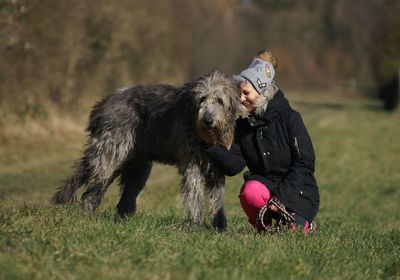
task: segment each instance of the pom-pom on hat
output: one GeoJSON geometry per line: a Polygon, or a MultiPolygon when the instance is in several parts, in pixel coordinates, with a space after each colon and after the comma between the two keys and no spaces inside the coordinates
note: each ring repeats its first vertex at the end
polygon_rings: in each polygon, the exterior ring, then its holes
{"type": "Polygon", "coordinates": [[[251,62],[251,63],[247,69],[243,70],[240,74],[234,77],[239,81],[243,81],[246,80],[250,82],[259,94],[263,94],[266,90],[267,86],[271,84],[274,78],[275,74],[275,70],[272,64],[258,57],[251,62]]]}
{"type": "Polygon", "coordinates": [[[271,63],[275,70],[278,68],[278,60],[275,54],[270,51],[266,49],[262,49],[264,50],[260,50],[257,54],[257,57],[262,59],[263,60],[268,62],[271,63]]]}

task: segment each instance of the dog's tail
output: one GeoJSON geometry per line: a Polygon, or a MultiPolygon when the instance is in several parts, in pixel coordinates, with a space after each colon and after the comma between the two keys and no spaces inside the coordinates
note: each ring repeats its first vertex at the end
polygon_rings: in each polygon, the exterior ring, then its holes
{"type": "Polygon", "coordinates": [[[62,184],[57,190],[55,194],[51,197],[50,203],[57,204],[71,203],[77,200],[76,199],[75,192],[83,185],[87,183],[90,172],[89,172],[86,158],[84,155],[75,165],[73,175],[66,179],[62,184]]]}

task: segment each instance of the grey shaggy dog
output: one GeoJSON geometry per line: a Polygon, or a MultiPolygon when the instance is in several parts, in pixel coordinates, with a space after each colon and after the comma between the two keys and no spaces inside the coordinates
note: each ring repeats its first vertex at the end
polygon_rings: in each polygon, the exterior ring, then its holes
{"type": "Polygon", "coordinates": [[[215,71],[179,87],[168,85],[141,85],[119,90],[95,105],[91,113],[87,129],[88,135],[88,142],[82,157],[76,162],[73,175],[66,180],[53,196],[51,201],[56,204],[68,203],[76,200],[75,193],[79,187],[86,184],[86,189],[81,198],[81,203],[84,210],[93,211],[98,207],[108,186],[119,176],[121,191],[121,197],[116,208],[121,218],[132,213],[136,210],[136,198],[143,189],[151,171],[153,161],[176,165],[179,172],[183,177],[181,183],[181,191],[185,208],[192,224],[202,224],[204,220],[204,209],[207,202],[213,226],[219,229],[225,228],[227,224],[223,208],[223,199],[225,176],[201,149],[202,141],[211,144],[219,144],[229,148],[233,141],[235,121],[241,111],[238,83],[217,71],[215,71]]]}

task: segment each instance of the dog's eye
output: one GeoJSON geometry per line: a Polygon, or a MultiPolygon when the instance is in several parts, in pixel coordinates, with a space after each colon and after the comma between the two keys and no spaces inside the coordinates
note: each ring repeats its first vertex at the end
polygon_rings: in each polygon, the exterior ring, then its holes
{"type": "Polygon", "coordinates": [[[220,105],[224,105],[223,100],[220,98],[218,98],[217,101],[220,105]]]}
{"type": "Polygon", "coordinates": [[[204,102],[206,98],[206,96],[205,98],[204,96],[200,98],[199,101],[200,104],[204,102]]]}

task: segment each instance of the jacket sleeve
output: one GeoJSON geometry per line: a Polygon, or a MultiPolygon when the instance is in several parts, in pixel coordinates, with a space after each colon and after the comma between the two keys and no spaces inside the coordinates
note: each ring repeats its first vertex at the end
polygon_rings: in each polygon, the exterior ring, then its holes
{"type": "Polygon", "coordinates": [[[230,150],[226,149],[223,145],[214,145],[209,147],[204,150],[210,157],[222,170],[225,174],[229,176],[233,176],[238,174],[246,167],[246,162],[242,155],[239,144],[233,144],[230,150]]]}
{"type": "Polygon", "coordinates": [[[313,176],[315,165],[315,156],[313,146],[307,130],[299,113],[295,111],[291,111],[287,118],[287,123],[288,139],[292,160],[291,166],[281,182],[273,182],[268,180],[267,185],[271,186],[272,191],[281,199],[286,200],[303,193],[303,187],[308,178],[313,176]]]}

